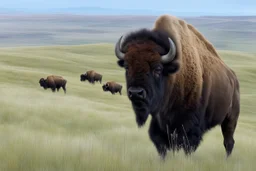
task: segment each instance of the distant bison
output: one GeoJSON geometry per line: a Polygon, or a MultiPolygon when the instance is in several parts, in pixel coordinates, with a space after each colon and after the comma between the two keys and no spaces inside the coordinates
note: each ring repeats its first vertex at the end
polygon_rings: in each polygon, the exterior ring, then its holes
{"type": "Polygon", "coordinates": [[[105,91],[109,91],[113,94],[120,92],[118,93],[121,95],[122,95],[121,90],[122,92],[122,85],[121,85],[117,83],[112,81],[113,82],[108,82],[102,86],[103,90],[105,91]]]}
{"type": "Polygon", "coordinates": [[[101,84],[102,80],[102,75],[98,73],[97,73],[93,70],[89,70],[91,71],[87,71],[85,74],[81,74],[80,77],[80,81],[84,81],[88,80],[89,82],[94,84],[95,80],[97,82],[98,80],[101,84]]]}
{"type": "Polygon", "coordinates": [[[63,78],[64,77],[51,75],[46,78],[47,79],[41,78],[39,81],[40,86],[44,88],[46,90],[47,88],[51,88],[53,93],[54,92],[56,91],[56,88],[58,92],[61,87],[62,87],[64,91],[65,94],[66,92],[66,85],[67,81],[63,78]]]}
{"type": "Polygon", "coordinates": [[[204,134],[215,126],[220,125],[224,139],[223,143],[228,157],[231,154],[235,143],[234,135],[240,111],[240,98],[239,81],[234,71],[226,65],[219,55],[214,47],[196,28],[182,20],[173,16],[163,15],[156,20],[153,29],[143,29],[121,36],[117,42],[115,48],[115,53],[118,59],[118,65],[125,69],[126,86],[128,97],[132,104],[133,109],[136,115],[136,120],[139,127],[144,126],[150,114],[151,122],[149,128],[149,137],[154,144],[159,154],[164,158],[168,150],[178,150],[183,149],[187,156],[195,151],[199,146],[204,134]]]}

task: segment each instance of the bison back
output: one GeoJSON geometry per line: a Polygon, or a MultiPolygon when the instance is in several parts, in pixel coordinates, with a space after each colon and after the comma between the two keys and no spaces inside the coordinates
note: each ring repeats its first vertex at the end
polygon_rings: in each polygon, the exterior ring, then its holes
{"type": "Polygon", "coordinates": [[[93,70],[88,71],[86,72],[87,74],[88,79],[91,80],[93,79],[91,78],[94,78],[96,72],[93,70]]]}
{"type": "Polygon", "coordinates": [[[62,77],[60,76],[56,76],[52,75],[47,77],[47,81],[48,85],[52,86],[50,87],[55,86],[61,86],[65,85],[67,81],[62,77]]]}

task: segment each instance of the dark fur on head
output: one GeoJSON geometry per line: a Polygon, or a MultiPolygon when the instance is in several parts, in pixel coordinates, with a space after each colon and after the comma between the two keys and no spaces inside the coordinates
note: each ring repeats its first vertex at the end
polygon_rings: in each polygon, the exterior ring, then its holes
{"type": "Polygon", "coordinates": [[[152,31],[144,28],[137,31],[132,32],[125,37],[124,38],[121,49],[124,53],[127,52],[129,44],[132,43],[144,43],[147,41],[151,41],[157,44],[160,48],[158,52],[161,55],[165,55],[169,50],[169,46],[170,46],[167,33],[166,33],[162,31],[152,31]]]}
{"type": "Polygon", "coordinates": [[[109,88],[105,83],[102,87],[103,90],[105,91],[109,91],[109,88]]]}
{"type": "Polygon", "coordinates": [[[118,66],[126,68],[126,76],[127,92],[130,87],[138,87],[142,88],[146,91],[147,95],[145,99],[138,99],[130,98],[134,110],[136,114],[136,119],[138,126],[143,126],[147,119],[149,114],[153,114],[161,108],[162,104],[162,100],[165,93],[165,88],[167,84],[168,80],[168,75],[178,71],[179,67],[178,63],[172,62],[168,64],[163,64],[161,61],[161,56],[166,54],[169,50],[170,45],[168,40],[168,36],[166,33],[159,31],[151,31],[146,29],[142,29],[135,32],[130,33],[123,41],[121,49],[125,54],[125,58],[118,61],[118,66]]]}
{"type": "Polygon", "coordinates": [[[87,74],[85,73],[86,74],[81,74],[80,77],[80,81],[84,81],[87,80],[87,74]]]}
{"type": "Polygon", "coordinates": [[[40,86],[44,88],[44,89],[48,89],[47,88],[46,80],[43,78],[42,77],[39,81],[40,86]]]}

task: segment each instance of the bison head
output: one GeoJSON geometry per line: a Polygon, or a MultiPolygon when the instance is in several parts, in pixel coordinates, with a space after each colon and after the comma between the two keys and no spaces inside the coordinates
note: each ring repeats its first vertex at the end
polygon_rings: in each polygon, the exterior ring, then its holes
{"type": "Polygon", "coordinates": [[[80,81],[86,81],[87,77],[87,73],[83,74],[81,74],[80,77],[80,81]]]}
{"type": "Polygon", "coordinates": [[[109,91],[109,84],[107,83],[102,86],[103,91],[109,91]]]}
{"type": "Polygon", "coordinates": [[[168,82],[168,75],[178,71],[179,65],[173,61],[176,55],[176,47],[172,39],[168,37],[166,33],[158,31],[152,31],[143,29],[136,32],[134,32],[124,38],[122,35],[116,44],[115,49],[115,53],[118,59],[118,66],[125,68],[125,73],[127,88],[127,93],[129,98],[132,103],[133,109],[136,115],[136,119],[138,126],[143,126],[145,123],[150,113],[154,116],[160,108],[162,104],[165,93],[165,89],[168,82]]]}
{"type": "Polygon", "coordinates": [[[47,89],[47,84],[45,79],[43,78],[42,77],[39,81],[40,86],[44,88],[45,89],[47,89]]]}

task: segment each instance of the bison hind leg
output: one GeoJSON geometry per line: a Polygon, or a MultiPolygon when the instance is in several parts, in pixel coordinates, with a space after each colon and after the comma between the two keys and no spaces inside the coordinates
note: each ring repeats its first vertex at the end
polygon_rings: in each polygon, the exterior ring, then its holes
{"type": "Polygon", "coordinates": [[[235,142],[234,138],[233,137],[237,124],[238,116],[239,118],[240,108],[240,104],[238,96],[233,102],[233,107],[231,112],[224,120],[221,125],[222,132],[224,140],[223,144],[225,148],[226,152],[226,157],[229,157],[231,154],[232,153],[235,142]]]}
{"type": "Polygon", "coordinates": [[[229,157],[231,154],[232,153],[235,142],[234,137],[233,139],[233,135],[235,131],[237,122],[236,120],[232,120],[228,118],[226,118],[221,125],[222,133],[224,138],[224,142],[223,142],[226,152],[227,157],[229,157]]]}
{"type": "Polygon", "coordinates": [[[66,87],[64,86],[62,86],[63,89],[65,94],[66,94],[66,87]]]}

